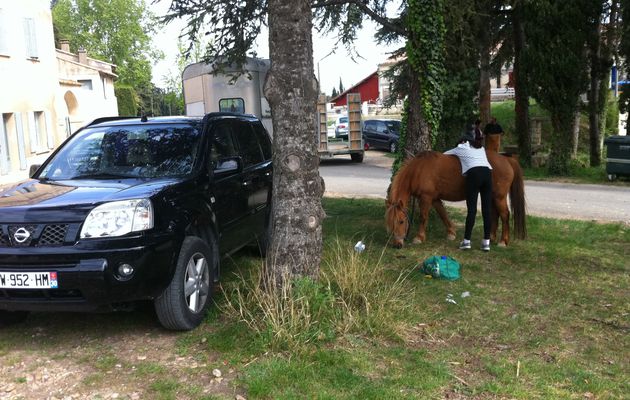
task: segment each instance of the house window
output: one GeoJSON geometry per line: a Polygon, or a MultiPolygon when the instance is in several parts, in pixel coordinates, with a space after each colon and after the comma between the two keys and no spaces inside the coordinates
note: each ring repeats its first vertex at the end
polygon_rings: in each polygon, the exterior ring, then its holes
{"type": "Polygon", "coordinates": [[[30,145],[31,153],[40,153],[46,151],[46,125],[44,113],[43,111],[36,111],[29,116],[30,140],[31,141],[30,145]]]}
{"type": "Polygon", "coordinates": [[[31,59],[35,60],[39,58],[38,54],[37,41],[37,35],[35,22],[33,18],[24,18],[24,27],[26,50],[26,56],[31,59]]]}
{"type": "Polygon", "coordinates": [[[245,113],[244,99],[240,98],[230,98],[226,99],[220,99],[219,104],[219,111],[222,112],[245,113]]]}
{"type": "Polygon", "coordinates": [[[93,90],[92,81],[91,79],[86,79],[88,80],[78,80],[78,84],[79,82],[81,84],[81,88],[87,90],[93,90]]]}
{"type": "Polygon", "coordinates": [[[0,55],[9,56],[9,48],[8,44],[9,42],[8,37],[7,20],[4,9],[0,9],[0,55]]]}

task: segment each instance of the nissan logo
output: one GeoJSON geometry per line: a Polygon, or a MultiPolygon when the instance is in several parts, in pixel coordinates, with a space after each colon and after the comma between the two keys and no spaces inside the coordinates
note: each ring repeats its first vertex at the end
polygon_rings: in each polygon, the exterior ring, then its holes
{"type": "Polygon", "coordinates": [[[16,230],[13,236],[16,242],[21,244],[22,243],[29,239],[31,235],[29,231],[23,227],[20,227],[20,228],[16,230]]]}

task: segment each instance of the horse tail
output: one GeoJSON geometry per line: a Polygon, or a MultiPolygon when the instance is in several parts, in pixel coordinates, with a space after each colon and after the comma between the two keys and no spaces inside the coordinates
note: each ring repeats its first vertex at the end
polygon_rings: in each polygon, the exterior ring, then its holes
{"type": "Polygon", "coordinates": [[[527,235],[526,220],[526,206],[524,188],[524,182],[523,171],[518,162],[515,158],[507,157],[514,171],[514,177],[510,189],[510,200],[511,212],[513,216],[514,236],[519,239],[526,239],[527,235]]]}

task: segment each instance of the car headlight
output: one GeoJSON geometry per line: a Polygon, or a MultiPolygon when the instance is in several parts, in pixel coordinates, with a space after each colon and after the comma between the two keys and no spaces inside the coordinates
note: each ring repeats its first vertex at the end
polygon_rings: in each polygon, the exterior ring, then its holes
{"type": "Polygon", "coordinates": [[[147,230],[153,228],[153,208],[150,200],[146,199],[133,199],[135,200],[116,201],[103,204],[93,209],[89,214],[86,219],[80,234],[80,238],[89,238],[112,237],[121,236],[131,232],[147,230]]]}

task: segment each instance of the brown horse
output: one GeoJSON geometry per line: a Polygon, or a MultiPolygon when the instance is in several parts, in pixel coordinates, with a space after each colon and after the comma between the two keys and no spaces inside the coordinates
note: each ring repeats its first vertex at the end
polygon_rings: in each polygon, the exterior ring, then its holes
{"type": "MultiPolygon", "coordinates": [[[[423,243],[426,239],[426,226],[431,205],[436,209],[447,230],[447,238],[451,240],[455,239],[455,226],[449,219],[441,200],[460,201],[465,200],[465,179],[461,173],[461,164],[456,156],[430,151],[426,151],[405,162],[394,178],[387,201],[386,220],[387,231],[392,234],[394,247],[401,248],[409,228],[408,207],[411,195],[419,199],[420,223],[418,232],[412,243],[423,243]]],[[[526,238],[525,208],[523,173],[517,160],[494,152],[485,152],[492,167],[493,197],[491,241],[495,241],[499,216],[502,222],[502,235],[498,246],[506,246],[509,242],[509,213],[507,197],[509,192],[514,225],[514,235],[520,239],[526,238]]]]}

